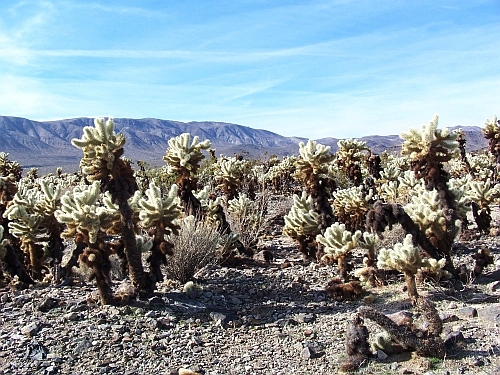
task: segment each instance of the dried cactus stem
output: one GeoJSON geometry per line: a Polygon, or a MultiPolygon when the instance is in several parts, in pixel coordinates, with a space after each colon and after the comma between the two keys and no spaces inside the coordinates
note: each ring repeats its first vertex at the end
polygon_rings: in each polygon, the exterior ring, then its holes
{"type": "Polygon", "coordinates": [[[417,288],[416,283],[415,275],[409,272],[404,272],[406,286],[409,297],[412,304],[415,305],[419,297],[417,288]]]}
{"type": "Polygon", "coordinates": [[[137,247],[133,219],[132,221],[133,212],[128,203],[127,200],[119,200],[118,203],[120,214],[120,218],[122,226],[122,238],[124,246],[124,250],[127,260],[130,279],[140,294],[144,293],[148,295],[152,294],[155,285],[149,281],[143,269],[141,252],[137,247]]]}
{"type": "Polygon", "coordinates": [[[28,255],[29,261],[29,269],[32,275],[33,279],[37,280],[41,280],[42,271],[42,266],[40,260],[41,256],[40,255],[40,248],[37,244],[32,241],[26,241],[21,245],[25,250],[28,255]]]}
{"type": "Polygon", "coordinates": [[[491,216],[491,212],[489,207],[485,207],[484,209],[480,209],[479,205],[473,201],[471,205],[473,216],[476,223],[480,232],[485,234],[489,232],[491,225],[492,218],[491,216]]]}
{"type": "Polygon", "coordinates": [[[20,262],[15,250],[10,244],[6,244],[6,251],[5,258],[2,260],[8,265],[7,269],[9,270],[12,276],[18,276],[19,280],[24,283],[31,284],[35,284],[35,282],[28,273],[22,262],[20,262]]]}
{"type": "Polygon", "coordinates": [[[318,251],[317,244],[315,240],[315,236],[307,235],[302,235],[296,238],[298,245],[298,249],[302,254],[304,261],[308,261],[312,260],[315,261],[322,257],[317,256],[318,251]]]}
{"type": "Polygon", "coordinates": [[[386,227],[392,228],[393,225],[399,222],[407,234],[411,234],[415,245],[419,245],[429,256],[438,260],[443,258],[444,254],[440,253],[438,249],[434,246],[411,218],[404,210],[402,206],[398,204],[388,204],[378,200],[373,206],[372,210],[368,212],[366,222],[367,229],[368,229],[376,233],[380,236],[386,227]]]}
{"type": "Polygon", "coordinates": [[[389,334],[392,339],[404,348],[416,351],[418,355],[426,357],[433,357],[444,358],[445,354],[445,348],[443,340],[438,335],[434,335],[437,327],[433,327],[428,333],[430,334],[426,337],[422,338],[417,337],[407,326],[399,326],[385,315],[372,308],[367,306],[363,306],[358,310],[359,315],[365,319],[369,319],[381,326],[389,334]]]}
{"type": "Polygon", "coordinates": [[[93,273],[91,279],[95,279],[98,287],[98,291],[102,305],[114,305],[116,302],[110,283],[110,269],[111,267],[108,253],[98,248],[87,248],[80,257],[80,260],[85,264],[92,269],[93,273]]]}
{"type": "Polygon", "coordinates": [[[362,365],[366,364],[370,357],[371,356],[370,347],[368,343],[369,333],[362,319],[359,314],[356,314],[354,318],[347,324],[345,343],[346,353],[348,358],[342,361],[339,370],[342,372],[352,372],[358,370],[362,365]]]}

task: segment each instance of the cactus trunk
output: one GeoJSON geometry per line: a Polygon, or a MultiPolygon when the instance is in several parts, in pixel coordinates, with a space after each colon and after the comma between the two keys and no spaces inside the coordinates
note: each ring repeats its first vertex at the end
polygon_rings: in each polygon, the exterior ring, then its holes
{"type": "Polygon", "coordinates": [[[404,272],[406,285],[408,294],[412,304],[415,305],[418,299],[418,293],[416,283],[415,275],[409,272],[404,272]]]}

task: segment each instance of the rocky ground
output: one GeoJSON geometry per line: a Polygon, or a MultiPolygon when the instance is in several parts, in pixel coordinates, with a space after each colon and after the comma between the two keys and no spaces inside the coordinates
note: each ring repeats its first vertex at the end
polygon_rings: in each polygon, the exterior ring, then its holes
{"type": "MultiPolygon", "coordinates": [[[[368,289],[362,299],[352,302],[336,302],[324,293],[325,284],[335,275],[334,268],[313,263],[305,265],[292,241],[282,236],[265,241],[266,247],[274,252],[275,259],[270,264],[254,263],[232,267],[210,266],[197,273],[197,290],[184,292],[182,286],[167,282],[160,285],[157,294],[148,300],[134,301],[125,306],[99,306],[95,285],[79,280],[72,285],[60,286],[37,285],[28,289],[3,288],[0,293],[0,374],[178,374],[180,369],[188,369],[199,374],[337,374],[340,362],[346,358],[344,343],[347,323],[354,315],[359,306],[368,304],[387,314],[411,309],[401,276],[394,274],[386,287],[368,289]]],[[[369,362],[357,371],[362,374],[500,374],[500,245],[493,236],[469,243],[460,243],[456,250],[457,260],[472,263],[471,256],[483,245],[487,245],[495,256],[495,265],[487,268],[485,274],[468,283],[451,286],[426,283],[419,284],[419,293],[433,300],[444,321],[443,339],[450,338],[445,359],[419,357],[411,353],[392,355],[377,351],[369,362]]],[[[371,334],[380,329],[367,321],[371,334]]]]}

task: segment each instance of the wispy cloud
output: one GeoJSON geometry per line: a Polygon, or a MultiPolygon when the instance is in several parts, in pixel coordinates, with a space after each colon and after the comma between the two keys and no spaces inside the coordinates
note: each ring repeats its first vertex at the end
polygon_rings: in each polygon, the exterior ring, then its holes
{"type": "Polygon", "coordinates": [[[157,18],[164,16],[165,14],[164,12],[157,10],[151,10],[135,6],[126,6],[120,5],[114,6],[101,3],[97,2],[86,3],[76,2],[67,2],[67,1],[62,3],[66,5],[66,6],[70,6],[76,9],[96,10],[100,12],[104,12],[114,14],[119,14],[136,16],[140,17],[157,18]]]}

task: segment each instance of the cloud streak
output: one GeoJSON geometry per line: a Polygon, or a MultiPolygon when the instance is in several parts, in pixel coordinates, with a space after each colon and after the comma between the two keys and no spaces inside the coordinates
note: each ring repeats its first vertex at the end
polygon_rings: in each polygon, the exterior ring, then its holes
{"type": "Polygon", "coordinates": [[[500,18],[491,15],[493,2],[485,0],[463,5],[464,9],[440,8],[430,1],[399,3],[391,0],[378,7],[367,1],[324,1],[290,5],[263,3],[258,6],[251,2],[232,2],[224,8],[191,1],[166,8],[151,5],[138,7],[121,2],[54,1],[19,2],[0,18],[0,113],[42,120],[82,116],[153,117],[181,120],[208,120],[233,122],[258,128],[266,128],[284,135],[316,138],[327,137],[357,137],[368,133],[394,134],[429,121],[436,112],[440,114],[442,124],[482,125],[484,118],[493,115],[498,104],[493,95],[500,82],[496,53],[500,48],[500,18]]]}

